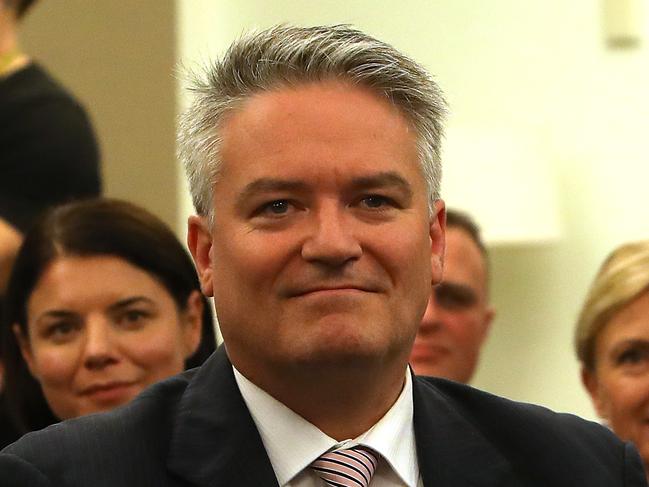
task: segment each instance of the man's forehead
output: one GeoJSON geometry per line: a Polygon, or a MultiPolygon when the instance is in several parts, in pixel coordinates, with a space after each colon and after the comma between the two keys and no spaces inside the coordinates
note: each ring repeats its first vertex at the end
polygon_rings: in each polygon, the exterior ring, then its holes
{"type": "Polygon", "coordinates": [[[377,129],[382,117],[389,116],[401,119],[403,129],[412,133],[412,137],[416,138],[416,132],[403,112],[388,99],[368,87],[352,84],[344,80],[328,80],[307,82],[295,85],[281,85],[272,89],[260,91],[251,95],[230,110],[221,125],[221,131],[227,133],[241,125],[245,125],[248,130],[257,129],[285,124],[290,125],[293,117],[299,115],[302,109],[323,118],[330,117],[340,117],[340,112],[344,111],[350,117],[356,116],[363,119],[370,124],[376,121],[377,129]],[[355,106],[355,111],[349,108],[355,106]]]}
{"type": "MultiPolygon", "coordinates": [[[[403,159],[420,171],[416,137],[404,116],[387,101],[362,88],[356,88],[340,82],[321,82],[295,87],[286,87],[253,96],[244,104],[230,113],[221,127],[223,173],[235,166],[244,165],[250,178],[271,177],[276,170],[289,177],[291,171],[311,167],[315,170],[325,161],[329,163],[344,158],[347,164],[353,163],[354,168],[362,170],[356,176],[361,177],[371,169],[376,172],[386,172],[400,166],[403,159]]],[[[340,164],[340,171],[348,173],[346,165],[340,164]]]]}

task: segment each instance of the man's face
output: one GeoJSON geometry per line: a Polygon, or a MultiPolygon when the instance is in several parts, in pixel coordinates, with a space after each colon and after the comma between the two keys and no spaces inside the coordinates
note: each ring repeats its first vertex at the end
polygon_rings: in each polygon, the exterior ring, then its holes
{"type": "Polygon", "coordinates": [[[239,370],[250,378],[262,383],[268,370],[307,369],[311,366],[402,359],[404,366],[433,282],[440,281],[443,246],[443,202],[437,202],[435,216],[429,217],[426,186],[419,168],[414,133],[400,113],[385,101],[362,89],[338,82],[321,82],[255,95],[227,119],[222,130],[222,172],[214,187],[214,224],[211,230],[198,217],[190,219],[189,242],[197,263],[204,293],[213,295],[228,354],[239,370]]]}
{"type": "Polygon", "coordinates": [[[495,311],[488,306],[486,264],[478,247],[464,230],[456,227],[449,227],[446,233],[446,254],[444,262],[443,282],[434,288],[417,336],[410,359],[411,364],[417,374],[443,377],[466,383],[471,379],[477,364],[480,351],[495,311]]]}

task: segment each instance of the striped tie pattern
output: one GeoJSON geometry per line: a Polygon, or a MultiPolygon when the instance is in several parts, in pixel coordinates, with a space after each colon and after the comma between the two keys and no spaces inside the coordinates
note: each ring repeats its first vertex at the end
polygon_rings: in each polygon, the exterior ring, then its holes
{"type": "Polygon", "coordinates": [[[327,486],[340,487],[368,487],[369,484],[378,464],[376,456],[367,448],[357,446],[349,449],[340,449],[327,452],[322,455],[311,464],[311,467],[320,478],[324,481],[327,486]]]}

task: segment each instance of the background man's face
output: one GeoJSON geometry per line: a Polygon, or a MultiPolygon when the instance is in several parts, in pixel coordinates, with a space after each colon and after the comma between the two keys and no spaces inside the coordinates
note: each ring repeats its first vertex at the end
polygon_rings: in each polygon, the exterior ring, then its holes
{"type": "Polygon", "coordinates": [[[446,233],[446,254],[444,263],[443,282],[434,289],[417,335],[410,360],[416,374],[438,376],[466,383],[471,379],[477,364],[480,350],[485,338],[494,313],[492,308],[488,306],[486,264],[478,247],[463,229],[451,226],[446,233]]]}
{"type": "Polygon", "coordinates": [[[441,279],[440,256],[443,250],[443,202],[437,202],[440,217],[428,217],[426,185],[419,169],[414,133],[396,108],[365,90],[334,81],[278,90],[253,96],[241,109],[229,117],[223,129],[223,170],[214,190],[215,223],[209,238],[209,269],[197,258],[204,292],[214,293],[218,316],[230,358],[243,373],[254,380],[268,368],[351,363],[360,360],[380,361],[398,356],[405,362],[428,298],[431,282],[441,279]]]}

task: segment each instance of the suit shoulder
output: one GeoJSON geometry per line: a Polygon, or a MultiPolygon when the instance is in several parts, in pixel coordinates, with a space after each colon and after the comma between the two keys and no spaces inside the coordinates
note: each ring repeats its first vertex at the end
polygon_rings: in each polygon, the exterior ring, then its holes
{"type": "Polygon", "coordinates": [[[123,470],[126,474],[135,471],[128,465],[133,462],[146,470],[146,462],[153,463],[164,462],[178,403],[194,372],[189,371],[151,386],[128,404],[106,413],[89,415],[55,424],[40,431],[29,433],[13,444],[4,449],[1,453],[19,458],[29,463],[52,479],[60,479],[64,474],[65,466],[70,464],[83,465],[83,469],[89,471],[103,471],[109,468],[113,475],[123,470]]]}
{"type": "Polygon", "coordinates": [[[438,392],[466,419],[481,430],[506,431],[511,429],[511,435],[522,434],[532,434],[536,437],[554,439],[565,437],[580,440],[585,434],[587,438],[601,441],[608,445],[610,441],[619,442],[616,436],[606,428],[598,424],[568,413],[558,413],[542,406],[511,400],[462,384],[442,379],[427,377],[417,377],[418,382],[425,388],[429,388],[438,392]],[[502,421],[494,422],[499,417],[502,421]]]}
{"type": "Polygon", "coordinates": [[[540,479],[561,473],[567,477],[569,472],[600,479],[604,485],[618,485],[621,478],[633,478],[634,482],[625,485],[645,485],[644,474],[637,451],[628,443],[624,443],[613,433],[602,425],[565,413],[558,413],[541,406],[509,400],[465,385],[442,379],[418,377],[415,381],[424,402],[442,401],[446,408],[455,412],[503,456],[523,477],[540,479]]]}

